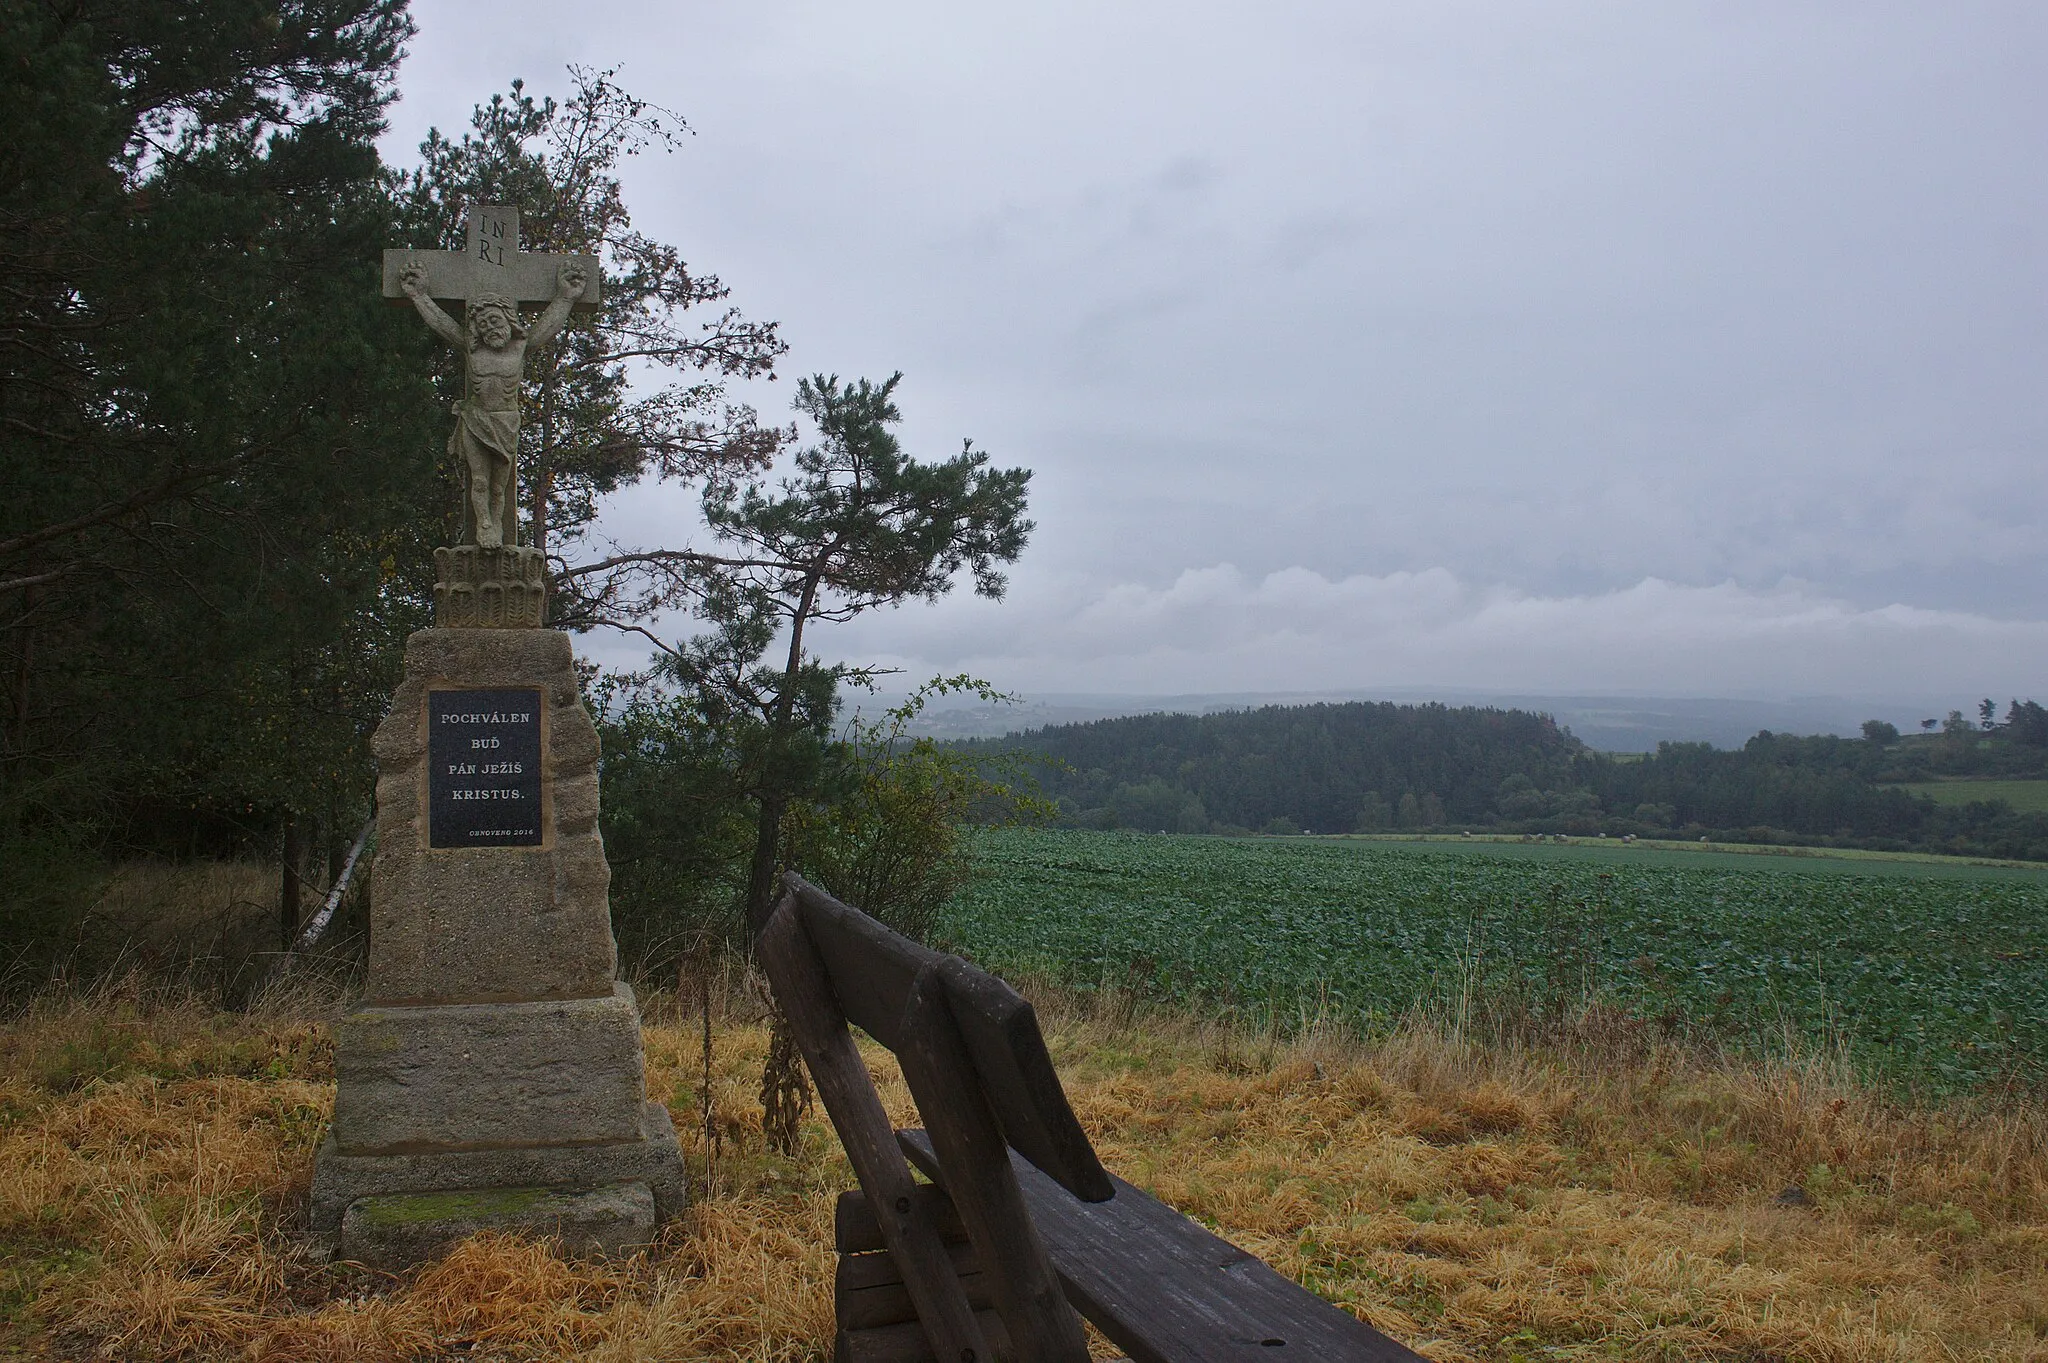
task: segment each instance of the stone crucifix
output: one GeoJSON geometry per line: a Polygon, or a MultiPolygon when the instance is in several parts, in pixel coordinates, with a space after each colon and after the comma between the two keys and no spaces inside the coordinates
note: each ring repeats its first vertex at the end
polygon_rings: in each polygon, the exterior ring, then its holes
{"type": "Polygon", "coordinates": [[[516,470],[519,417],[519,389],[527,348],[543,344],[561,327],[571,310],[593,311],[600,302],[600,269],[594,255],[520,251],[516,207],[472,205],[468,212],[466,250],[386,250],[383,256],[382,293],[388,299],[410,302],[434,332],[465,355],[465,391],[447,447],[464,483],[462,542],[488,548],[518,546],[516,470]],[[545,311],[529,326],[520,321],[519,304],[546,303],[545,311]],[[467,325],[457,325],[440,303],[461,303],[467,325]]]}

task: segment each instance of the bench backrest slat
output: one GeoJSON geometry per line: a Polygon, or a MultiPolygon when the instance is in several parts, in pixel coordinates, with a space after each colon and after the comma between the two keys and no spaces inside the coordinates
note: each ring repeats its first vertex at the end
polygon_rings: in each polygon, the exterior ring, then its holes
{"type": "Polygon", "coordinates": [[[1115,1189],[1065,1097],[1031,1005],[1004,981],[964,961],[923,947],[792,875],[789,884],[845,1016],[891,1050],[901,1053],[903,1008],[920,971],[932,965],[943,982],[949,1006],[1007,1143],[1075,1196],[1091,1203],[1112,1197],[1115,1189]]]}
{"type": "Polygon", "coordinates": [[[963,1293],[926,1202],[915,1198],[915,1186],[895,1141],[893,1128],[850,1034],[822,956],[815,950],[793,897],[785,896],[755,939],[756,950],[842,1144],[883,1229],[885,1241],[900,1268],[926,1340],[937,1358],[972,1363],[994,1357],[977,1317],[963,1293]]]}
{"type": "Polygon", "coordinates": [[[948,957],[940,968],[954,1016],[1009,1144],[1034,1165],[1083,1201],[1098,1202],[1114,1196],[1114,1186],[1070,1107],[1030,1004],[1005,982],[956,958],[948,957]]]}
{"type": "Polygon", "coordinates": [[[791,875],[789,886],[801,908],[803,923],[830,976],[833,991],[846,1018],[892,1052],[901,1049],[900,1027],[903,1005],[920,970],[942,959],[939,954],[894,931],[791,875]]]}

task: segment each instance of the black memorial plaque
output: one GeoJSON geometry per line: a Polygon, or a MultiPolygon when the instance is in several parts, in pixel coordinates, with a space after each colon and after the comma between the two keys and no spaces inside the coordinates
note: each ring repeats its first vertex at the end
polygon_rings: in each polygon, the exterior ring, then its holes
{"type": "Polygon", "coordinates": [[[434,848],[472,848],[490,846],[536,846],[542,843],[543,800],[541,770],[542,692],[537,688],[439,689],[429,692],[429,847],[434,848]]]}

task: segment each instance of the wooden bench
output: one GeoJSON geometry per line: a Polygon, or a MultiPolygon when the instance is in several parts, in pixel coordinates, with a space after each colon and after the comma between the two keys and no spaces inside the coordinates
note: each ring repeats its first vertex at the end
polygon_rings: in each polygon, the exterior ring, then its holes
{"type": "Polygon", "coordinates": [[[838,1363],[991,1363],[1086,1363],[1083,1316],[1138,1363],[1276,1363],[1289,1358],[1416,1363],[1421,1357],[1293,1283],[1253,1257],[1104,1170],[1066,1100],[1029,1003],[1004,982],[962,960],[918,945],[791,874],[756,950],[861,1185],[841,1198],[835,1225],[838,1363]],[[856,1025],[898,1056],[925,1129],[895,1132],[849,1032],[856,1025]]]}

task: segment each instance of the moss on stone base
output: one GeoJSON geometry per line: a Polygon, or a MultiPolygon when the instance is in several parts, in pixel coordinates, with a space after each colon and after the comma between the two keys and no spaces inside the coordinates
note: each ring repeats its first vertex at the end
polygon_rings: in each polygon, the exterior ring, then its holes
{"type": "Polygon", "coordinates": [[[506,1231],[558,1241],[564,1250],[579,1257],[621,1255],[649,1242],[658,1224],[653,1194],[645,1182],[629,1181],[584,1188],[516,1187],[391,1193],[357,1199],[343,1215],[337,1249],[341,1259],[395,1269],[441,1255],[468,1236],[481,1231],[506,1231]]]}

